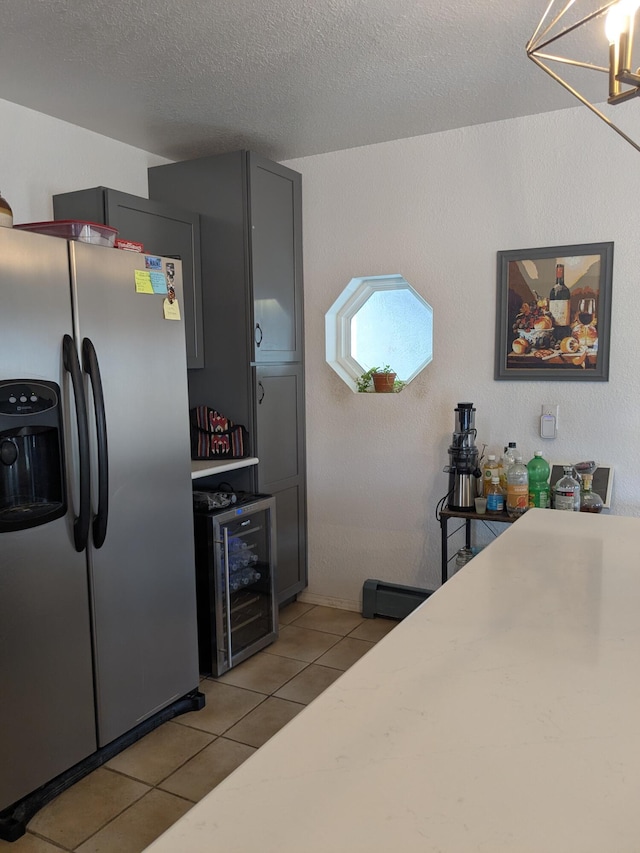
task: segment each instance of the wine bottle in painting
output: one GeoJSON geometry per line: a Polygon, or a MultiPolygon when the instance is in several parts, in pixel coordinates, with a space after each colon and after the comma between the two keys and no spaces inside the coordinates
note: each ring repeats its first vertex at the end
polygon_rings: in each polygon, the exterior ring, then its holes
{"type": "Polygon", "coordinates": [[[556,337],[564,337],[571,334],[570,299],[570,292],[564,281],[564,264],[556,263],[556,278],[555,283],[551,289],[549,300],[549,310],[552,316],[556,333],[556,337]]]}

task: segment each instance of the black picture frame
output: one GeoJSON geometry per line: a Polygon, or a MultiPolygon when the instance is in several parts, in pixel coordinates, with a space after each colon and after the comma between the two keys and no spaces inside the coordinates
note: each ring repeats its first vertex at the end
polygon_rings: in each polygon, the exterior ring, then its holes
{"type": "Polygon", "coordinates": [[[497,306],[494,380],[609,381],[609,367],[613,242],[594,243],[504,251],[497,252],[497,306]],[[570,318],[568,326],[558,326],[550,309],[556,306],[550,303],[551,288],[556,284],[556,264],[563,265],[566,285],[570,292],[570,318]],[[594,307],[593,321],[588,322],[587,310],[594,307]]]}

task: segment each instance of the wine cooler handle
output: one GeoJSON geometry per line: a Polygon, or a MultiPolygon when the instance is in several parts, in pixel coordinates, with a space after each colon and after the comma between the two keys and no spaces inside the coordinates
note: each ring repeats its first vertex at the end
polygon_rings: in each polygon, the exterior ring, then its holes
{"type": "Polygon", "coordinates": [[[258,348],[260,347],[263,339],[263,333],[259,323],[256,323],[255,330],[255,341],[258,348]]]}
{"type": "Polygon", "coordinates": [[[264,399],[265,393],[264,386],[261,380],[258,383],[258,387],[260,390],[260,395],[258,400],[258,404],[261,405],[264,399]]]}
{"type": "Polygon", "coordinates": [[[83,551],[87,546],[90,523],[90,474],[89,439],[86,401],[77,350],[74,340],[66,333],[63,338],[63,364],[65,369],[70,375],[75,401],[78,442],[79,466],[79,514],[74,519],[73,529],[75,550],[79,552],[83,551]]]}
{"type": "Polygon", "coordinates": [[[93,543],[96,548],[101,548],[106,538],[108,515],[108,497],[109,493],[108,474],[108,452],[106,418],[103,391],[99,366],[95,349],[90,339],[85,338],[82,345],[83,369],[88,374],[91,384],[93,394],[98,456],[98,509],[93,521],[93,543]]]}
{"type": "Polygon", "coordinates": [[[227,634],[227,663],[230,668],[232,665],[232,650],[231,627],[231,609],[229,555],[228,531],[226,527],[222,527],[223,539],[223,549],[225,564],[225,592],[226,612],[227,634]]]}

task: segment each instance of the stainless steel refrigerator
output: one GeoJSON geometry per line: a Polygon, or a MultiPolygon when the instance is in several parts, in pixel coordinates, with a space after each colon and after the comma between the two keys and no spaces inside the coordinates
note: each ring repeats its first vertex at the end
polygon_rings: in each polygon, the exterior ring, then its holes
{"type": "Polygon", "coordinates": [[[199,686],[186,362],[180,262],[0,227],[0,756],[0,811],[199,686]]]}

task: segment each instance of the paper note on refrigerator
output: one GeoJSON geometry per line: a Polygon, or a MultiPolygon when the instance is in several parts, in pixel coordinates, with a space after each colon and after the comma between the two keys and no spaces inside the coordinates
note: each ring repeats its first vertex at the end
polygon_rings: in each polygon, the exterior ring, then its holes
{"type": "Polygon", "coordinates": [[[161,294],[167,294],[168,290],[167,285],[167,280],[164,273],[151,271],[149,274],[150,276],[151,283],[154,293],[161,294]]]}
{"type": "Polygon", "coordinates": [[[137,293],[155,293],[152,284],[150,271],[136,270],[134,271],[135,278],[135,288],[137,293]]]}
{"type": "Polygon", "coordinates": [[[168,298],[164,300],[163,305],[164,318],[167,320],[181,320],[180,311],[177,299],[173,299],[173,302],[168,298]]]}

